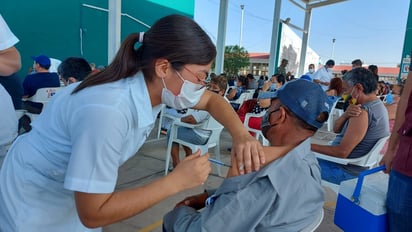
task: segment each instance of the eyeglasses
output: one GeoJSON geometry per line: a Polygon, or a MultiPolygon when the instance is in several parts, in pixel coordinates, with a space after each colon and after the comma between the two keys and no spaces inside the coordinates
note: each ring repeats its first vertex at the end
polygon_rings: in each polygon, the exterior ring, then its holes
{"type": "Polygon", "coordinates": [[[183,68],[194,76],[200,83],[205,84],[207,77],[208,79],[209,73],[207,72],[199,72],[197,75],[193,72],[184,66],[183,67],[183,68]]]}

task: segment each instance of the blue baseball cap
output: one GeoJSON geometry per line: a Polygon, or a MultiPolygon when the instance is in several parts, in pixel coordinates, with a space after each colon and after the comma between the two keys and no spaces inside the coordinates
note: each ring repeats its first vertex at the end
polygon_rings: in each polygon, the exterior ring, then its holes
{"type": "MultiPolygon", "coordinates": [[[[299,118],[308,124],[313,126],[317,128],[322,128],[324,121],[317,120],[319,116],[323,113],[329,114],[329,106],[327,96],[323,90],[318,84],[302,79],[296,79],[288,82],[279,89],[274,92],[268,92],[267,98],[270,93],[271,98],[276,98],[292,112],[299,118]]],[[[326,117],[325,121],[328,119],[326,117]]]]}
{"type": "Polygon", "coordinates": [[[312,78],[308,75],[303,75],[299,78],[305,80],[312,81],[312,78]]]}
{"type": "Polygon", "coordinates": [[[44,55],[41,55],[37,56],[31,56],[32,59],[37,63],[44,68],[49,68],[51,64],[50,58],[48,56],[44,55]]]}

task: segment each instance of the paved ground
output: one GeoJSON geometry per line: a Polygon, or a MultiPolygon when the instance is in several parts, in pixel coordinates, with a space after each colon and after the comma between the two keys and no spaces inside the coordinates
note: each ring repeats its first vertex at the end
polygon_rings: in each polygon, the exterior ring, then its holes
{"type": "MultiPolygon", "coordinates": [[[[119,171],[119,177],[117,189],[122,189],[142,185],[162,176],[164,172],[166,145],[165,136],[162,136],[159,140],[155,139],[157,130],[153,130],[152,134],[149,139],[135,157],[131,159],[122,166],[119,171]]],[[[204,185],[181,193],[167,199],[142,213],[127,220],[105,227],[103,231],[108,232],[161,232],[161,221],[164,214],[173,208],[175,204],[186,196],[199,193],[205,188],[211,188],[219,186],[223,179],[223,177],[218,176],[215,167],[213,167],[212,173],[204,185]]],[[[324,207],[325,216],[321,224],[316,231],[321,232],[335,232],[342,231],[333,224],[333,218],[336,201],[336,193],[325,187],[326,199],[324,207]]],[[[231,145],[231,139],[228,133],[224,130],[221,137],[221,156],[223,161],[229,163],[230,155],[228,149],[231,145]]],[[[333,134],[328,133],[323,130],[317,133],[314,139],[318,143],[324,143],[333,138],[333,134]]],[[[226,169],[222,167],[222,173],[226,173],[226,169]]]]}

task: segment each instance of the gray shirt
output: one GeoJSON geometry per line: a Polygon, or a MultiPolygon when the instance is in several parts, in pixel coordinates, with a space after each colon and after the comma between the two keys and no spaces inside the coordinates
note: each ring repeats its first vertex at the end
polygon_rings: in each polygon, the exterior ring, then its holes
{"type": "Polygon", "coordinates": [[[313,222],[321,209],[324,201],[324,193],[321,185],[320,168],[314,155],[310,150],[310,139],[307,139],[283,157],[272,162],[259,171],[244,175],[225,179],[214,195],[209,198],[212,203],[208,205],[200,212],[190,207],[184,206],[178,207],[165,215],[164,220],[164,227],[168,232],[175,231],[278,231],[284,232],[301,230],[313,222]]]}
{"type": "MultiPolygon", "coordinates": [[[[366,133],[364,137],[360,143],[356,145],[356,146],[349,155],[348,158],[357,158],[362,156],[368,153],[373,147],[379,139],[389,135],[389,119],[387,110],[384,105],[380,99],[375,100],[362,105],[362,109],[366,110],[368,113],[368,128],[366,133]]],[[[358,166],[352,165],[341,165],[342,168],[347,171],[353,175],[357,175],[365,169],[358,166]]],[[[335,139],[332,143],[332,145],[336,145],[340,144],[346,132],[350,120],[347,120],[344,125],[341,132],[337,135],[335,139]]]]}

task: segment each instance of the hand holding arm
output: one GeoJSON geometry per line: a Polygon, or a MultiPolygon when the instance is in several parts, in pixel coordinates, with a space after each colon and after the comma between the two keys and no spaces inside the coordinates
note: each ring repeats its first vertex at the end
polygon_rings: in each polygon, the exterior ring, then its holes
{"type": "Polygon", "coordinates": [[[226,100],[222,97],[209,91],[205,91],[199,103],[194,108],[199,109],[206,110],[229,131],[233,139],[232,148],[232,154],[235,154],[238,161],[239,172],[242,174],[251,172],[253,170],[259,170],[261,164],[265,163],[265,157],[262,146],[259,141],[252,137],[246,129],[236,113],[226,100]]]}
{"type": "Polygon", "coordinates": [[[359,103],[358,105],[350,104],[344,113],[335,121],[333,129],[335,133],[340,133],[345,123],[349,118],[354,117],[358,117],[361,113],[362,111],[361,106],[359,103]]]}

